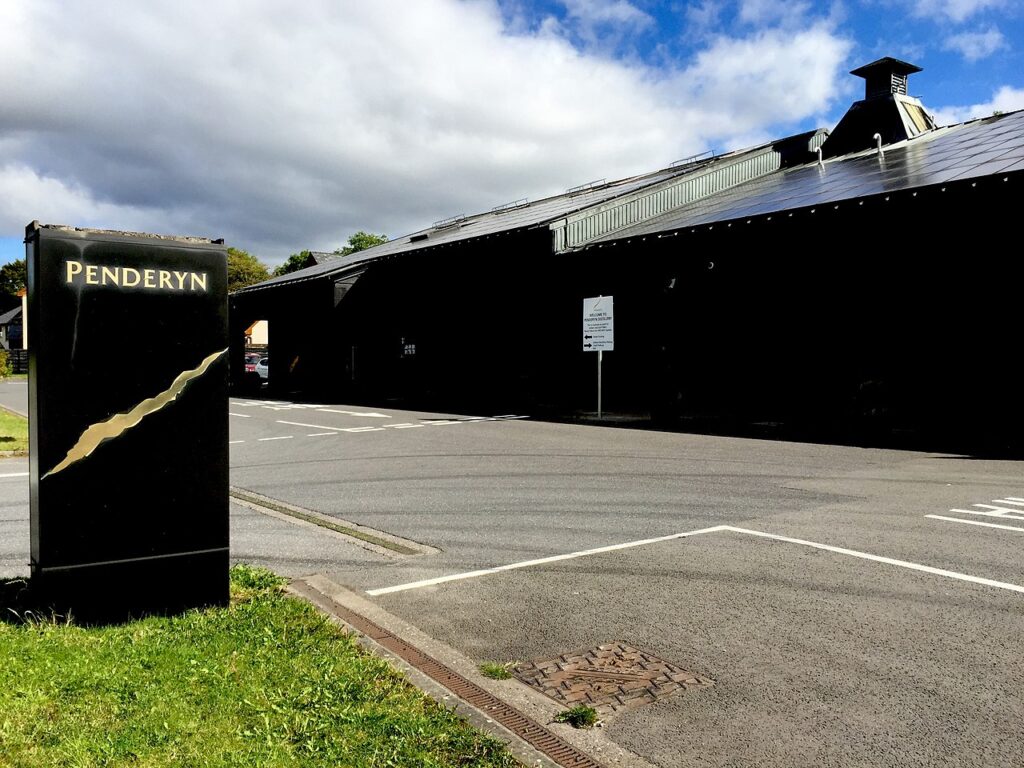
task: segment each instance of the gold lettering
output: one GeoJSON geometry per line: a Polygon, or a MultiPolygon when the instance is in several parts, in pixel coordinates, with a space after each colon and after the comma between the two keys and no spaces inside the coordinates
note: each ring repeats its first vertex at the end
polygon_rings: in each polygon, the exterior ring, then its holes
{"type": "Polygon", "coordinates": [[[86,285],[109,285],[126,288],[137,288],[157,290],[209,292],[208,274],[203,272],[179,271],[151,268],[137,268],[88,264],[75,260],[66,260],[65,265],[65,283],[71,285],[83,278],[86,285]]]}
{"type": "Polygon", "coordinates": [[[74,275],[81,273],[83,265],[78,261],[70,260],[66,262],[66,283],[70,284],[73,283],[73,279],[74,275]]]}

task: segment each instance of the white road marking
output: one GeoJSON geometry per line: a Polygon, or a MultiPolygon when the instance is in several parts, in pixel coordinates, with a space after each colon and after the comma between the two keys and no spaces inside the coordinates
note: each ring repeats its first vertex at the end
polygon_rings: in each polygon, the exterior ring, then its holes
{"type": "Polygon", "coordinates": [[[1024,593],[1024,586],[1006,583],[909,562],[829,545],[741,528],[726,526],[727,530],[751,535],[763,538],[797,544],[835,553],[923,572],[963,581],[1024,593]]]}
{"type": "Polygon", "coordinates": [[[315,424],[295,422],[281,420],[277,420],[276,423],[317,429],[334,431],[339,432],[348,430],[344,428],[315,424]]]}
{"type": "Polygon", "coordinates": [[[367,594],[375,596],[425,587],[453,581],[467,579],[507,571],[614,551],[677,539],[722,530],[727,526],[715,526],[713,527],[659,537],[606,546],[572,553],[552,556],[495,567],[445,576],[389,587],[367,590],[367,594]]]}
{"type": "Polygon", "coordinates": [[[229,444],[236,444],[243,443],[246,441],[244,440],[235,440],[233,441],[229,441],[229,444]]]}
{"type": "MultiPolygon", "coordinates": [[[[427,420],[420,423],[408,423],[388,424],[381,426],[341,427],[285,420],[274,420],[279,424],[303,427],[326,431],[303,435],[307,437],[316,437],[343,432],[350,433],[357,433],[377,431],[382,431],[386,429],[403,429],[420,428],[424,426],[439,426],[464,423],[478,423],[489,421],[512,419],[525,419],[529,416],[496,416],[494,417],[473,417],[464,421],[447,419],[433,420],[427,420]]],[[[261,438],[256,441],[264,441],[280,439],[291,439],[295,436],[281,437],[261,438]]],[[[364,413],[358,415],[372,415],[392,418],[391,416],[364,413]]],[[[234,444],[247,442],[244,440],[229,441],[234,444]]],[[[232,414],[247,418],[251,417],[243,414],[232,414]]],[[[341,411],[327,411],[339,413],[356,413],[341,411]]],[[[321,413],[327,409],[317,408],[321,413]]]]}
{"type": "Polygon", "coordinates": [[[1024,527],[1011,526],[994,523],[990,523],[972,520],[965,520],[957,518],[943,516],[939,515],[930,514],[924,516],[928,518],[946,521],[1000,529],[1021,531],[1024,532],[1024,527]]]}
{"type": "Polygon", "coordinates": [[[229,412],[229,416],[234,416],[244,418],[251,418],[252,416],[248,414],[244,414],[229,412]]]}
{"type": "Polygon", "coordinates": [[[374,412],[363,412],[344,410],[336,410],[320,406],[317,410],[324,412],[363,417],[378,418],[392,418],[392,416],[385,414],[374,412]]]}
{"type": "Polygon", "coordinates": [[[1024,510],[1008,508],[986,504],[973,504],[972,506],[980,508],[989,509],[993,510],[1001,515],[1018,514],[1024,513],[1024,510]]]}
{"type": "Polygon", "coordinates": [[[1024,507],[1024,500],[1018,500],[1012,497],[1005,499],[1000,499],[994,500],[998,503],[1003,504],[1009,504],[1015,506],[1019,506],[1024,507]]]}
{"type": "Polygon", "coordinates": [[[1024,503],[1024,498],[1016,497],[1006,497],[1008,501],[1024,503]]]}
{"type": "Polygon", "coordinates": [[[29,476],[30,472],[19,472],[17,473],[12,473],[0,474],[0,478],[20,477],[29,476]]]}
{"type": "Polygon", "coordinates": [[[367,595],[376,596],[441,584],[447,582],[472,578],[559,561],[572,559],[708,533],[727,531],[809,547],[834,553],[968,582],[1023,593],[1024,587],[1017,585],[969,575],[821,543],[727,525],[721,525],[708,528],[581,551],[446,576],[366,591],[367,595]]]}
{"type": "Polygon", "coordinates": [[[1024,520],[1024,517],[1019,517],[1001,512],[991,511],[973,510],[953,508],[949,511],[965,514],[992,517],[1015,519],[1024,520]]]}

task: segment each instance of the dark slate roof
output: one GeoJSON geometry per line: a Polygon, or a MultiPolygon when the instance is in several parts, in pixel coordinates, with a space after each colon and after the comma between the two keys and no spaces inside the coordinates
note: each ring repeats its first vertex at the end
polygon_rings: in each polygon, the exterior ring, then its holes
{"type": "Polygon", "coordinates": [[[449,225],[441,221],[433,226],[348,256],[327,258],[327,254],[315,253],[318,264],[241,289],[236,294],[248,293],[285,284],[341,273],[366,262],[405,253],[501,233],[513,232],[543,225],[575,212],[718,163],[761,150],[772,144],[768,143],[760,146],[673,166],[650,173],[609,182],[604,181],[533,202],[521,201],[466,217],[456,217],[449,225]]]}
{"type": "Polygon", "coordinates": [[[594,241],[604,243],[698,226],[749,218],[818,205],[861,199],[871,196],[1024,170],[1024,114],[1023,110],[938,129],[884,148],[884,159],[873,149],[825,161],[823,169],[814,163],[777,172],[677,209],[662,216],[594,241]]]}
{"type": "Polygon", "coordinates": [[[20,317],[23,308],[19,306],[7,312],[0,315],[0,326],[9,324],[20,317]]]}
{"type": "MultiPolygon", "coordinates": [[[[1024,169],[1024,110],[934,130],[884,148],[884,162],[873,149],[828,159],[821,170],[816,162],[787,168],[723,191],[644,222],[591,241],[582,247],[721,221],[746,218],[817,205],[1024,169]]],[[[315,265],[236,291],[238,295],[292,283],[343,274],[373,261],[439,246],[542,226],[575,213],[718,163],[761,150],[769,144],[625,179],[599,184],[529,203],[515,204],[433,226],[346,257],[319,253],[315,265]]]]}

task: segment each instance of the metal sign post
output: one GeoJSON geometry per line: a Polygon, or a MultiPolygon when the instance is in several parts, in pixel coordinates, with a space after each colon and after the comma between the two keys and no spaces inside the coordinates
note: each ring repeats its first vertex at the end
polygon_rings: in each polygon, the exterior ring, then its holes
{"type": "Polygon", "coordinates": [[[602,417],[603,409],[602,397],[603,393],[602,377],[603,355],[604,350],[612,351],[614,347],[614,325],[613,296],[601,296],[583,299],[583,351],[594,351],[598,352],[597,381],[597,405],[598,417],[602,417]]]}

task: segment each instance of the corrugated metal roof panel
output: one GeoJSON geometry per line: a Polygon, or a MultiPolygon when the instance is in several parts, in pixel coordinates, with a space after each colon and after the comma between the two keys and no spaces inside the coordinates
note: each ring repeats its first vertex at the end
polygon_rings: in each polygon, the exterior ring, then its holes
{"type": "Polygon", "coordinates": [[[797,136],[785,142],[756,151],[750,151],[729,160],[697,169],[681,177],[651,185],[632,193],[569,216],[565,219],[550,225],[555,235],[555,251],[560,252],[582,247],[587,243],[669,212],[690,203],[779,170],[790,153],[796,149],[805,154],[821,143],[825,135],[824,131],[797,136]]]}

